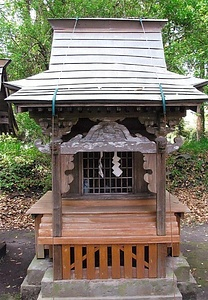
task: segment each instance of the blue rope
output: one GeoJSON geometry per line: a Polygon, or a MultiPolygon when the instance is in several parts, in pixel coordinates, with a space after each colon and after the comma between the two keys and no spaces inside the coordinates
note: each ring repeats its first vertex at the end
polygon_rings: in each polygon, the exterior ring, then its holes
{"type": "Polygon", "coordinates": [[[166,102],[165,95],[163,91],[162,85],[159,83],[160,91],[162,99],[163,111],[164,115],[166,115],[166,102]]]}
{"type": "Polygon", "coordinates": [[[53,95],[52,100],[52,116],[55,116],[55,110],[56,102],[56,98],[58,91],[58,87],[56,87],[56,88],[53,95]]]}

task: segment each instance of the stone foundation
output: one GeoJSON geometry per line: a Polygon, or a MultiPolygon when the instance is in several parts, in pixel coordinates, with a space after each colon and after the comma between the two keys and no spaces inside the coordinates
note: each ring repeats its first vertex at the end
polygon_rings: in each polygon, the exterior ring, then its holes
{"type": "Polygon", "coordinates": [[[190,268],[184,257],[180,256],[181,257],[169,257],[167,260],[167,274],[166,278],[146,279],[130,279],[86,280],[63,280],[53,281],[53,275],[52,262],[48,259],[38,259],[34,258],[28,269],[26,277],[21,286],[21,299],[24,300],[28,299],[35,300],[60,300],[64,299],[73,300],[151,300],[196,300],[197,285],[190,272],[190,268]]]}

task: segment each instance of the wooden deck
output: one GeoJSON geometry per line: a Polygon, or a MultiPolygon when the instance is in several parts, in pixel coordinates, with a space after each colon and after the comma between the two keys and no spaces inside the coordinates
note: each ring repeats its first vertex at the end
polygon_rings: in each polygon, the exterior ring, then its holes
{"type": "Polygon", "coordinates": [[[37,256],[41,258],[44,257],[44,249],[48,247],[53,254],[52,247],[61,247],[62,263],[62,279],[103,278],[142,278],[147,277],[154,278],[158,276],[158,262],[161,257],[167,255],[167,249],[171,249],[174,256],[179,256],[180,230],[180,218],[183,213],[188,211],[187,207],[180,203],[177,198],[167,192],[166,217],[166,236],[158,236],[156,230],[156,201],[154,198],[142,199],[133,198],[121,200],[109,199],[95,200],[85,199],[66,199],[62,200],[62,236],[53,238],[52,210],[52,193],[48,192],[36,203],[29,209],[28,214],[36,215],[36,238],[37,256]]]}
{"type": "MultiPolygon", "coordinates": [[[[85,198],[72,198],[66,199],[65,197],[62,201],[63,209],[63,214],[82,214],[91,213],[95,214],[112,213],[129,213],[133,214],[141,212],[151,212],[156,213],[156,202],[155,198],[137,198],[135,195],[134,197],[122,200],[121,197],[118,199],[112,196],[101,200],[96,200],[95,196],[90,200],[89,196],[85,198]]],[[[27,214],[35,215],[44,214],[52,214],[52,193],[53,192],[49,191],[41,197],[27,212],[27,214]]],[[[182,213],[189,212],[188,208],[178,200],[179,199],[166,191],[166,212],[168,213],[172,212],[177,213],[182,213]]]]}

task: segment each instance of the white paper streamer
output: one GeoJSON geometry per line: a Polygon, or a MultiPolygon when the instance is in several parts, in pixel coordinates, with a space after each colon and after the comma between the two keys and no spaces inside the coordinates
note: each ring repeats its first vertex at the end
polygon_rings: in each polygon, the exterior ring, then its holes
{"type": "Polygon", "coordinates": [[[113,165],[112,170],[113,168],[113,174],[117,177],[119,177],[123,172],[120,168],[120,162],[119,164],[120,159],[117,155],[117,152],[114,152],[113,160],[112,161],[113,165]]]}
{"type": "Polygon", "coordinates": [[[103,168],[102,161],[101,161],[103,156],[103,152],[100,152],[100,157],[98,167],[99,172],[98,170],[99,175],[103,178],[104,176],[103,172],[103,168]]]}

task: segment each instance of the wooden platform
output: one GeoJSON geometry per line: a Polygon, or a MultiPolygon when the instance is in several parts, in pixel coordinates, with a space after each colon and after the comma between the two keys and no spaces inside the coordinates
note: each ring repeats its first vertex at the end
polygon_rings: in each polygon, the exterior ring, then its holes
{"type": "MultiPolygon", "coordinates": [[[[134,214],[138,212],[156,212],[156,202],[155,198],[150,197],[146,198],[137,198],[136,196],[128,197],[128,199],[121,200],[121,195],[118,200],[116,197],[110,196],[102,200],[96,200],[96,197],[90,198],[89,196],[84,198],[72,198],[66,199],[65,197],[62,201],[63,209],[63,215],[69,213],[74,214],[91,213],[95,214],[110,213],[128,212],[134,214]]],[[[27,212],[27,214],[35,215],[44,214],[52,214],[52,193],[53,192],[49,191],[41,197],[27,212]]],[[[182,213],[189,212],[188,207],[181,203],[178,198],[174,196],[168,192],[166,192],[166,212],[182,213]]]]}
{"type": "Polygon", "coordinates": [[[154,278],[158,276],[158,262],[161,258],[166,256],[168,248],[172,249],[172,254],[175,256],[179,255],[180,231],[180,216],[189,209],[179,202],[177,198],[167,192],[166,217],[166,236],[158,236],[156,230],[156,200],[150,197],[146,199],[133,197],[126,199],[115,199],[109,198],[100,200],[92,199],[62,199],[62,236],[53,238],[52,210],[52,193],[48,192],[36,203],[29,209],[28,214],[36,215],[36,241],[37,257],[44,258],[44,249],[49,248],[52,256],[53,251],[51,247],[61,247],[62,265],[63,279],[102,278],[154,278]]]}

